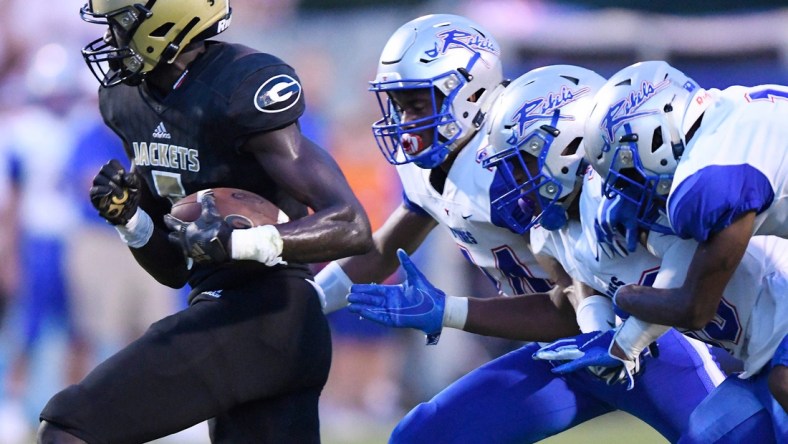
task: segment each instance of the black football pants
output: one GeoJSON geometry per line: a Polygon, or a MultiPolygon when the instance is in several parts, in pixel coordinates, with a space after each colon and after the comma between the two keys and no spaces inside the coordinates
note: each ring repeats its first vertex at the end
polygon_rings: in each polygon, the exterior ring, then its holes
{"type": "Polygon", "coordinates": [[[202,295],[187,309],[154,323],[142,337],[101,364],[82,381],[55,394],[39,416],[90,443],[141,443],[174,433],[210,418],[211,439],[215,443],[319,443],[318,398],[327,379],[331,357],[330,332],[314,289],[304,278],[272,273],[255,281],[210,295],[202,295]]]}

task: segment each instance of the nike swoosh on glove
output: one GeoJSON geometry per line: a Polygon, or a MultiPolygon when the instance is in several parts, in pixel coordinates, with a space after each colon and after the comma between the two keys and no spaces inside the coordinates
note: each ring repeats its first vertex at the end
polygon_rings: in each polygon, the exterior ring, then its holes
{"type": "Polygon", "coordinates": [[[427,334],[427,345],[437,344],[442,328],[445,305],[445,293],[431,284],[410,259],[403,249],[398,249],[397,254],[406,275],[406,279],[403,283],[396,285],[364,284],[355,284],[351,286],[350,293],[347,298],[349,303],[348,309],[366,319],[391,327],[419,329],[427,334]]]}
{"type": "Polygon", "coordinates": [[[557,361],[570,361],[552,368],[552,372],[559,374],[567,374],[587,367],[591,373],[610,384],[628,381],[627,391],[634,387],[634,377],[640,370],[640,362],[638,357],[633,361],[623,360],[608,353],[617,329],[612,329],[604,332],[594,332],[586,333],[556,341],[541,348],[533,355],[534,359],[557,361]]]}

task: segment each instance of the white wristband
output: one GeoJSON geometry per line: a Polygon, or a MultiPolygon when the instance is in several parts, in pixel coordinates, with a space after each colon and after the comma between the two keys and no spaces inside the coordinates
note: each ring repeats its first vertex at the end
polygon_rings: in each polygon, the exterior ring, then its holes
{"type": "Polygon", "coordinates": [[[578,305],[576,311],[576,319],[582,333],[587,333],[597,331],[605,331],[615,327],[615,316],[612,302],[609,298],[599,295],[592,295],[582,300],[578,305]]]}
{"type": "Polygon", "coordinates": [[[315,281],[322,290],[321,301],[324,314],[328,314],[340,309],[348,305],[347,296],[353,283],[338,263],[332,261],[325,266],[315,277],[315,281]]]}
{"type": "Polygon", "coordinates": [[[629,317],[621,326],[614,336],[614,340],[610,344],[616,343],[627,356],[630,360],[634,360],[644,349],[670,329],[670,327],[658,324],[648,323],[634,317],[629,317]]]}
{"type": "Polygon", "coordinates": [[[452,296],[446,296],[445,300],[443,320],[443,326],[463,330],[466,323],[468,311],[468,298],[452,296]]]}
{"type": "Polygon", "coordinates": [[[268,266],[272,266],[280,264],[287,264],[282,260],[281,255],[283,248],[283,242],[281,236],[275,226],[271,225],[264,225],[246,229],[237,229],[232,231],[231,236],[231,253],[232,259],[241,260],[254,260],[262,263],[268,266]]]}
{"type": "Polygon", "coordinates": [[[144,210],[138,207],[135,213],[125,225],[114,225],[123,242],[127,244],[131,248],[140,248],[147,244],[153,234],[154,226],[152,219],[144,210]]]}

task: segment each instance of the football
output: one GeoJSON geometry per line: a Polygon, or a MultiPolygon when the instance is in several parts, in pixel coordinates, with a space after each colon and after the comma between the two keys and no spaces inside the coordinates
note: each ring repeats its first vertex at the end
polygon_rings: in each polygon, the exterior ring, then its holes
{"type": "MultiPolygon", "coordinates": [[[[283,223],[289,221],[289,217],[275,205],[266,199],[252,192],[233,188],[212,188],[217,210],[234,229],[243,229],[263,225],[283,223]]],[[[170,213],[174,217],[185,222],[191,222],[197,219],[201,212],[201,205],[197,199],[199,194],[208,190],[203,190],[187,196],[173,204],[170,213]]]]}

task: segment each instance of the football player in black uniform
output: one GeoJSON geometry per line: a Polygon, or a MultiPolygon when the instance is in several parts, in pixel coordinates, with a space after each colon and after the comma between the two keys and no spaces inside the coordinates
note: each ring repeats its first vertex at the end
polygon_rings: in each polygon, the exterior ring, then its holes
{"type": "Polygon", "coordinates": [[[107,125],[122,138],[133,168],[126,172],[115,159],[107,163],[96,177],[89,196],[101,215],[115,226],[139,263],[161,283],[178,289],[188,282],[192,288],[189,307],[152,325],[143,336],[98,366],[83,381],[56,394],[41,411],[38,441],[45,443],[141,443],[168,435],[208,419],[212,442],[233,443],[319,442],[318,398],[327,379],[331,356],[330,332],[306,264],[365,252],[373,245],[368,218],[335,162],[325,151],[301,135],[298,120],[305,108],[302,88],[294,70],[278,58],[241,45],[205,40],[223,31],[231,21],[228,0],[91,0],[80,10],[83,20],[108,26],[107,34],[83,48],[83,56],[100,82],[100,110],[107,125]],[[233,187],[252,191],[272,201],[289,215],[290,222],[234,231],[217,214],[211,194],[202,196],[203,213],[198,220],[188,224],[165,216],[176,199],[212,187],[233,187]]]}

